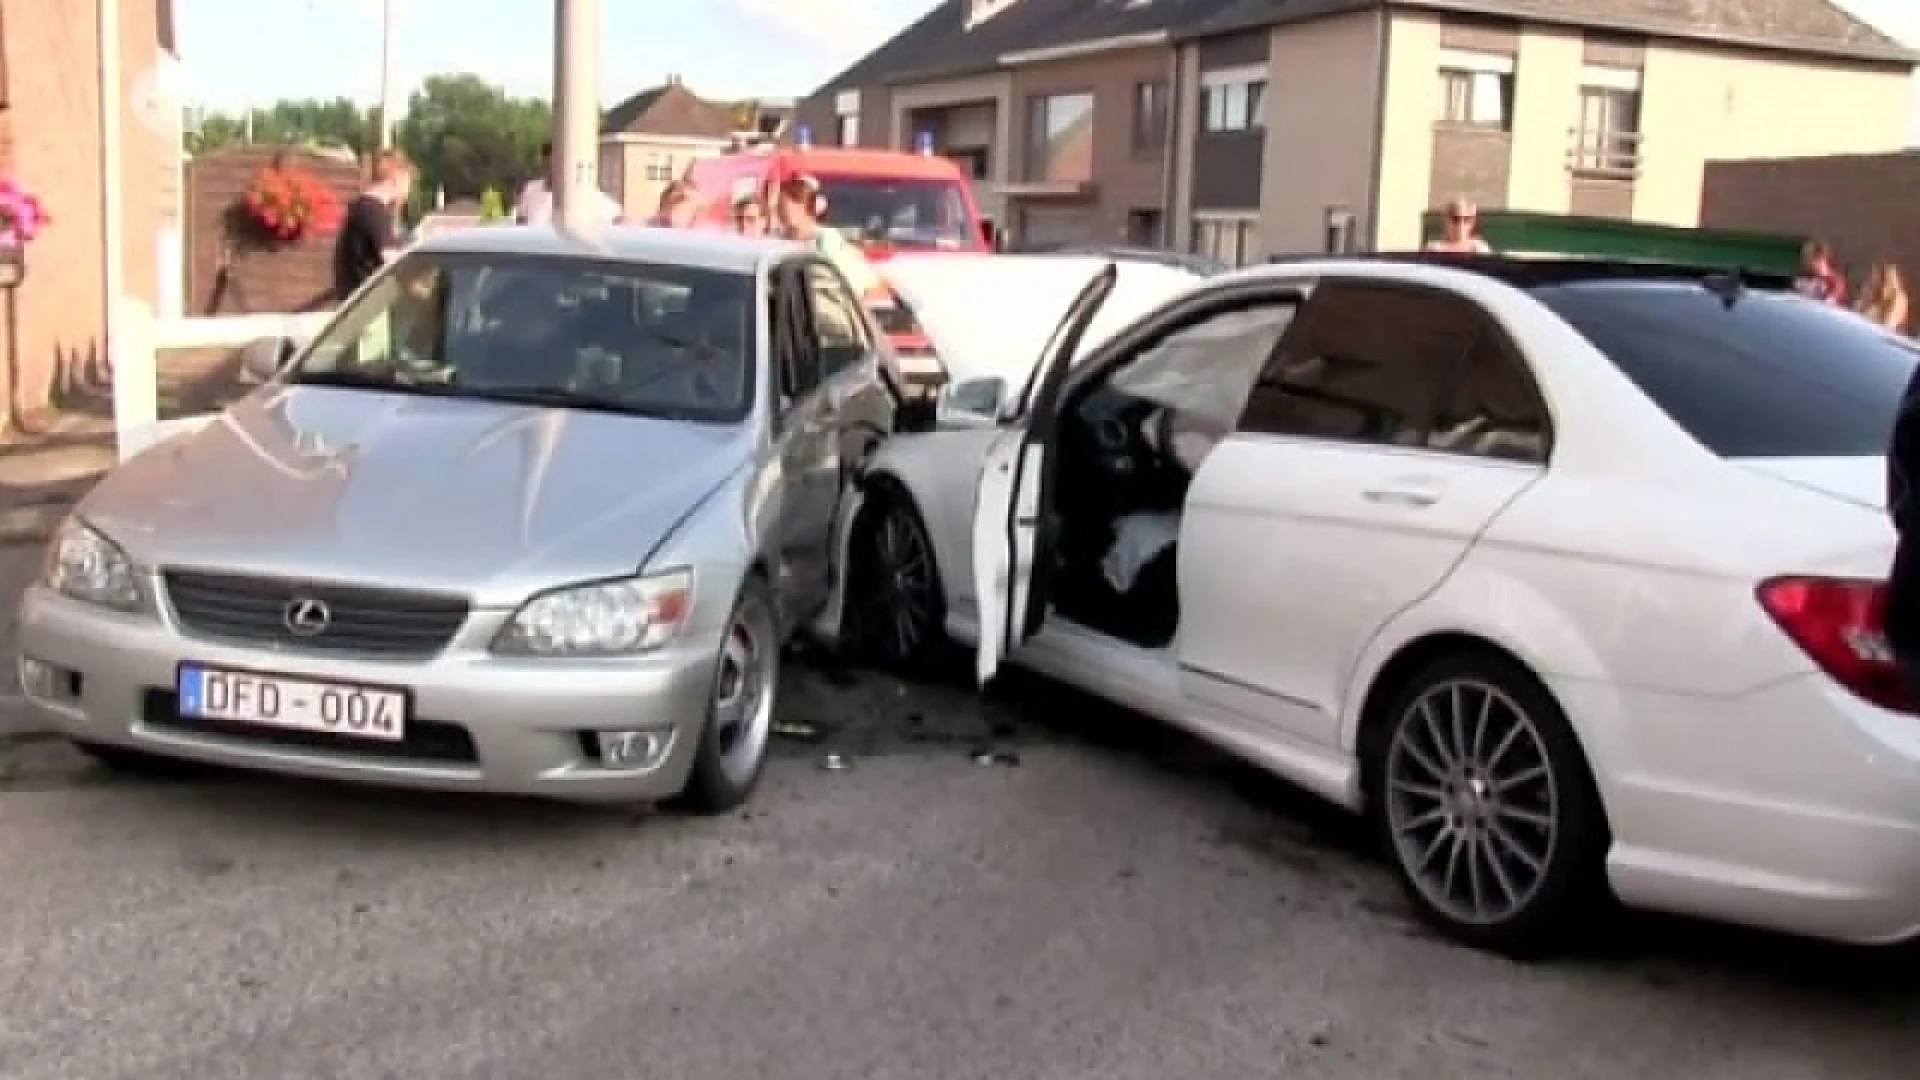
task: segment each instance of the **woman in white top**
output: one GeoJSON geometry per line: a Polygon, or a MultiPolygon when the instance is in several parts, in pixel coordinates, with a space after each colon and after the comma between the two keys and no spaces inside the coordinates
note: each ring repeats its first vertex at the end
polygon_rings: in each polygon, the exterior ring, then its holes
{"type": "MultiPolygon", "coordinates": [[[[515,223],[541,225],[551,224],[555,201],[550,179],[553,173],[553,149],[551,141],[542,145],[542,174],[528,182],[523,188],[515,205],[514,216],[515,223]]],[[[624,209],[617,201],[603,192],[596,192],[599,198],[599,209],[603,224],[621,224],[624,219],[624,209]]]]}
{"type": "Polygon", "coordinates": [[[1458,197],[1449,204],[1442,237],[1428,243],[1425,247],[1427,251],[1484,254],[1492,254],[1492,249],[1477,233],[1477,207],[1471,201],[1458,197]]]}

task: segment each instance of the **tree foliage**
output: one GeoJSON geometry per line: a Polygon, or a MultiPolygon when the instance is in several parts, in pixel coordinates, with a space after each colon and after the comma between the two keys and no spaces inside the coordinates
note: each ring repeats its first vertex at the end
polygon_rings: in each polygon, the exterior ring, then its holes
{"type": "MultiPolygon", "coordinates": [[[[408,109],[395,134],[399,146],[417,166],[416,204],[430,207],[442,192],[448,201],[480,198],[489,190],[515,190],[538,171],[540,146],[551,137],[552,112],[545,100],[509,97],[504,90],[471,73],[430,76],[410,98],[408,109]]],[[[253,110],[251,137],[255,143],[344,146],[363,156],[376,145],[376,112],[344,97],[331,100],[290,100],[253,110]]],[[[190,119],[186,149],[196,155],[247,140],[247,116],[205,111],[190,119]]]]}
{"type": "Polygon", "coordinates": [[[442,190],[448,200],[478,198],[490,187],[512,189],[538,172],[541,145],[551,137],[552,113],[545,100],[509,98],[501,89],[472,74],[431,76],[413,96],[397,134],[400,145],[419,168],[429,190],[442,190]]]}

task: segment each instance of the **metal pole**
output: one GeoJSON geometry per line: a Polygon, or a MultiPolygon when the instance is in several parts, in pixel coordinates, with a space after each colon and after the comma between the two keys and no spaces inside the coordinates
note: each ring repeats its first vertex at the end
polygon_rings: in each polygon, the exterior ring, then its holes
{"type": "Polygon", "coordinates": [[[552,178],[555,222],[559,227],[586,226],[592,223],[598,201],[598,121],[600,0],[555,0],[556,42],[554,81],[554,133],[556,176],[552,178]]]}
{"type": "Polygon", "coordinates": [[[395,59],[393,47],[395,23],[395,0],[383,0],[381,38],[381,61],[379,103],[379,129],[377,135],[377,146],[379,150],[386,150],[392,147],[395,126],[394,109],[395,59]]]}
{"type": "Polygon", "coordinates": [[[143,300],[135,301],[127,295],[123,101],[125,94],[122,59],[123,24],[121,0],[98,0],[100,125],[100,165],[102,178],[101,237],[104,348],[112,375],[113,418],[117,442],[151,426],[158,421],[157,360],[154,349],[152,308],[143,300]]]}

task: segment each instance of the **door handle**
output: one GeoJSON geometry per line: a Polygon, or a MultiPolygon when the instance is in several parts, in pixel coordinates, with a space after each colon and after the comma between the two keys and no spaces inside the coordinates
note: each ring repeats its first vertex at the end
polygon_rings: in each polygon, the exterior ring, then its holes
{"type": "Polygon", "coordinates": [[[1435,481],[1411,478],[1391,482],[1383,486],[1364,490],[1361,497],[1373,504],[1411,508],[1427,508],[1438,502],[1443,492],[1443,486],[1435,481]]]}

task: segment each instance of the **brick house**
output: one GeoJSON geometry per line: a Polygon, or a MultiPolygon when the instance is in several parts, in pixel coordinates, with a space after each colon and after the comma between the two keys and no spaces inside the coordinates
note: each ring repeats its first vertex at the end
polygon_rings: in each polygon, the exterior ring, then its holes
{"type": "Polygon", "coordinates": [[[636,93],[603,114],[600,132],[599,178],[602,188],[614,196],[631,217],[652,214],[667,183],[683,174],[688,163],[696,157],[719,153],[745,139],[776,136],[784,125],[789,108],[778,102],[708,100],[687,88],[677,76],[670,76],[665,84],[636,93]]]}
{"type": "Polygon", "coordinates": [[[1681,226],[1696,225],[1707,160],[1893,150],[1906,142],[1913,54],[1822,0],[1325,0],[948,0],[800,102],[795,121],[822,142],[906,148],[922,137],[973,167],[984,201],[1018,244],[1070,240],[1167,244],[1247,263],[1277,252],[1323,250],[1331,224],[1347,221],[1359,247],[1400,248],[1418,244],[1420,213],[1459,194],[1491,208],[1622,217],[1681,226]]]}
{"type": "Polygon", "coordinates": [[[171,0],[0,0],[0,167],[43,200],[54,221],[28,248],[26,276],[18,288],[0,296],[1,389],[8,405],[0,427],[15,425],[42,409],[59,388],[105,377],[108,270],[106,199],[118,198],[123,238],[119,255],[124,292],[158,308],[177,302],[180,255],[180,111],[167,93],[170,66],[178,62],[171,0]],[[120,173],[109,192],[104,174],[105,124],[117,115],[121,139],[120,173]],[[109,48],[118,51],[118,102],[103,112],[101,66],[109,48]],[[117,41],[102,41],[101,10],[119,10],[117,41]]]}

